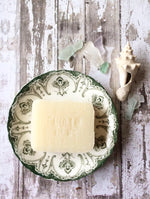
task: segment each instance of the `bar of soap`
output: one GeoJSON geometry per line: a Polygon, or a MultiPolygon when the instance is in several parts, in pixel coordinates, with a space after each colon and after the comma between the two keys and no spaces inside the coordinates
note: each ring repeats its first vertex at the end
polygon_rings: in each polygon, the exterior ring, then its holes
{"type": "Polygon", "coordinates": [[[76,153],[80,153],[87,152],[93,149],[95,133],[94,132],[94,111],[92,103],[86,102],[62,101],[40,100],[36,100],[33,102],[32,109],[31,132],[31,144],[33,149],[37,151],[50,152],[58,152],[62,153],[65,152],[76,153]]]}

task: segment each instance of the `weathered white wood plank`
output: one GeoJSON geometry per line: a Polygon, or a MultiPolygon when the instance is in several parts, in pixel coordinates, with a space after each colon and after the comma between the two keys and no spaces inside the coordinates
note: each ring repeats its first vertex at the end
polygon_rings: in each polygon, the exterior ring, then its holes
{"type": "MultiPolygon", "coordinates": [[[[58,55],[60,50],[68,45],[77,41],[77,40],[81,40],[84,41],[84,36],[85,38],[84,31],[84,1],[64,0],[63,1],[59,1],[58,10],[58,55]]],[[[66,199],[64,198],[71,199],[77,199],[84,198],[88,197],[86,195],[85,178],[72,182],[60,182],[57,184],[57,188],[55,188],[54,193],[56,193],[57,199],[66,199]]],[[[67,62],[62,61],[58,60],[58,69],[62,69],[77,70],[81,72],[83,71],[83,68],[82,63],[79,65],[73,65],[67,62]]]]}
{"type": "Polygon", "coordinates": [[[20,48],[21,54],[21,66],[23,70],[22,75],[23,73],[24,78],[26,78],[25,82],[31,80],[33,77],[48,71],[57,69],[57,19],[56,2],[54,1],[22,1],[21,8],[21,49],[20,48]]]}
{"type": "Polygon", "coordinates": [[[0,198],[7,199],[18,198],[20,196],[18,191],[20,186],[18,182],[19,177],[18,172],[18,161],[13,152],[10,144],[8,140],[8,133],[6,128],[8,115],[8,110],[11,105],[13,98],[18,89],[19,84],[19,58],[18,54],[19,46],[19,28],[20,30],[19,23],[19,12],[18,12],[20,5],[19,1],[15,0],[16,1],[1,1],[0,4],[0,44],[0,114],[0,152],[1,150],[0,157],[0,198]]]}
{"type": "MultiPolygon", "coordinates": [[[[122,116],[122,142],[123,142],[122,149],[122,171],[123,193],[123,198],[133,199],[146,199],[150,198],[150,150],[149,143],[150,135],[149,137],[150,123],[150,81],[149,83],[150,72],[149,68],[150,62],[150,36],[150,25],[149,21],[150,17],[150,2],[146,0],[143,1],[139,0],[135,0],[131,1],[121,1],[121,22],[122,26],[121,37],[121,43],[123,48],[125,44],[128,39],[134,51],[134,53],[137,57],[137,61],[141,63],[141,66],[132,89],[132,93],[138,93],[139,95],[143,95],[145,99],[145,103],[141,105],[140,109],[135,112],[133,118],[130,122],[126,122],[122,116]]],[[[122,115],[126,108],[127,102],[122,105],[122,115]]]]}
{"type": "MultiPolygon", "coordinates": [[[[58,9],[58,53],[59,55],[59,51],[68,45],[69,45],[76,42],[76,41],[80,40],[84,41],[85,40],[84,29],[84,5],[84,1],[67,0],[63,0],[59,2],[58,9]]],[[[59,61],[58,66],[59,69],[65,68],[63,69],[73,70],[73,69],[77,70],[82,71],[82,63],[81,66],[75,65],[70,64],[69,62],[59,61]]]]}
{"type": "MultiPolygon", "coordinates": [[[[108,74],[102,74],[96,67],[87,65],[86,69],[86,73],[93,77],[105,87],[109,94],[113,97],[115,103],[115,96],[114,92],[118,86],[118,82],[117,81],[118,75],[114,66],[114,59],[119,51],[120,46],[119,43],[120,34],[119,23],[118,24],[119,18],[119,1],[86,1],[86,41],[90,40],[94,42],[96,40],[100,37],[102,37],[104,42],[105,53],[103,56],[104,60],[112,64],[108,74]]],[[[88,192],[86,193],[90,196],[100,196],[120,198],[120,175],[121,171],[118,165],[120,162],[120,148],[119,143],[114,151],[112,155],[107,161],[104,165],[91,175],[87,177],[88,181],[87,182],[87,186],[88,192]]],[[[118,104],[116,100],[116,105],[119,111],[118,104]]]]}
{"type": "MultiPolygon", "coordinates": [[[[21,8],[21,43],[20,47],[21,57],[21,72],[22,70],[21,77],[22,75],[21,81],[21,85],[29,81],[34,77],[48,71],[57,69],[57,16],[56,1],[22,1],[21,8]]],[[[23,182],[23,190],[22,192],[23,198],[56,198],[55,193],[53,194],[54,187],[57,185],[57,182],[52,182],[41,177],[37,176],[24,167],[23,168],[23,172],[21,177],[23,182]]]]}

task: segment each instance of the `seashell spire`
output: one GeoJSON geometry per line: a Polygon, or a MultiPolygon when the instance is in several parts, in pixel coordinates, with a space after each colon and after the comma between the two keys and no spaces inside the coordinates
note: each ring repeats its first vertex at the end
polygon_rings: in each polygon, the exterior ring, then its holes
{"type": "Polygon", "coordinates": [[[116,92],[117,98],[121,101],[127,100],[126,99],[127,97],[131,88],[132,83],[139,67],[140,67],[140,63],[136,63],[135,58],[137,58],[133,55],[133,51],[129,43],[128,41],[126,45],[120,54],[120,57],[118,58],[116,58],[116,62],[119,73],[120,79],[120,87],[116,92]]]}

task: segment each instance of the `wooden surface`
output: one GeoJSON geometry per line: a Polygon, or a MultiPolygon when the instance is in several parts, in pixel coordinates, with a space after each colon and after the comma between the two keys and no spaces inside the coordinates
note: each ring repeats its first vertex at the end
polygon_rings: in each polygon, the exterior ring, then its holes
{"type": "Polygon", "coordinates": [[[0,0],[0,198],[5,199],[83,199],[150,199],[150,0],[144,0],[72,0],[0,0]],[[118,140],[113,153],[102,167],[92,174],[79,180],[71,182],[60,182],[44,179],[33,174],[21,164],[15,156],[8,140],[8,135],[6,127],[9,108],[15,95],[23,85],[36,76],[47,71],[61,69],[78,70],[91,76],[104,85],[113,98],[115,104],[117,109],[120,123],[120,128],[118,134],[118,140]],[[138,110],[136,110],[131,121],[127,122],[124,117],[124,113],[128,102],[119,103],[115,97],[115,90],[119,87],[117,71],[114,58],[117,57],[120,51],[125,45],[128,39],[137,57],[137,61],[141,63],[141,67],[139,71],[131,91],[144,96],[145,101],[138,110]],[[63,47],[77,40],[89,41],[90,40],[94,42],[100,35],[103,38],[105,50],[105,59],[111,63],[111,71],[106,75],[104,75],[94,67],[89,64],[86,60],[82,60],[78,65],[57,60],[57,56],[63,47]]]}

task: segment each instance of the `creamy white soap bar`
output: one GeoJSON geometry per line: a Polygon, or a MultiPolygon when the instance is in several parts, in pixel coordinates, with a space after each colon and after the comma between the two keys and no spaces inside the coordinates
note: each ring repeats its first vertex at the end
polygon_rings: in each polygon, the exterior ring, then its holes
{"type": "Polygon", "coordinates": [[[62,101],[40,100],[36,100],[33,102],[32,109],[31,132],[31,144],[33,149],[37,151],[50,152],[61,152],[59,153],[65,152],[80,153],[89,151],[93,148],[94,144],[94,139],[95,135],[94,130],[94,111],[92,103],[86,102],[62,101]]]}

